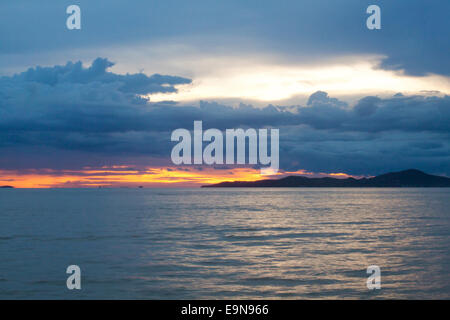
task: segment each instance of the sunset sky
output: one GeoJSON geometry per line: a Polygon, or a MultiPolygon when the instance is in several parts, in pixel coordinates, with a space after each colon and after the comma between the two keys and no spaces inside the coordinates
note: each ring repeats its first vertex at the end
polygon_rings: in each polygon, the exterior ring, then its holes
{"type": "Polygon", "coordinates": [[[171,132],[178,128],[192,129],[194,120],[203,120],[203,128],[278,128],[280,132],[280,172],[272,178],[295,174],[317,177],[371,176],[391,171],[415,168],[434,174],[450,176],[450,64],[449,19],[450,5],[449,1],[363,1],[359,0],[275,1],[260,0],[198,1],[122,1],[117,0],[51,1],[24,1],[2,0],[0,4],[0,184],[18,187],[190,187],[230,180],[257,180],[263,178],[257,166],[174,166],[169,155],[175,143],[170,141],[171,132]],[[373,3],[379,5],[382,13],[382,30],[366,29],[366,8],[373,3]],[[73,4],[81,6],[82,30],[66,29],[66,7],[73,4]]]}

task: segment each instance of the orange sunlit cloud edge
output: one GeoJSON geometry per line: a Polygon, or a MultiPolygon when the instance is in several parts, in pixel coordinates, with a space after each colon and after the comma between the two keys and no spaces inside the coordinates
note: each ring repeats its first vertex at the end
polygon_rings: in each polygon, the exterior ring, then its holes
{"type": "Polygon", "coordinates": [[[116,166],[85,167],[81,170],[28,169],[19,171],[15,170],[0,170],[0,185],[8,185],[17,188],[87,188],[110,187],[198,187],[202,185],[219,183],[226,181],[255,181],[265,179],[276,179],[291,175],[298,175],[311,177],[360,178],[362,176],[352,176],[345,173],[317,173],[304,170],[290,171],[281,170],[277,173],[272,175],[261,175],[260,169],[249,167],[197,167],[193,166],[177,167],[156,167],[136,168],[132,166],[120,165],[116,166]]]}

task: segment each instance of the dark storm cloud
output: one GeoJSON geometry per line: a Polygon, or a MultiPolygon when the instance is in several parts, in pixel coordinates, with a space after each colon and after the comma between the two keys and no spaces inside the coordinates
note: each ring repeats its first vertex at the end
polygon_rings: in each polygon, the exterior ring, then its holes
{"type": "Polygon", "coordinates": [[[201,0],[192,2],[180,0],[148,1],[103,0],[79,0],[75,2],[82,8],[82,30],[73,32],[65,29],[66,7],[75,3],[68,0],[57,1],[49,0],[33,1],[19,0],[2,0],[0,4],[2,15],[0,22],[0,54],[23,54],[65,49],[69,50],[123,45],[129,47],[136,43],[145,43],[151,45],[157,41],[173,38],[184,39],[194,38],[202,39],[196,43],[202,51],[217,47],[232,52],[247,50],[254,52],[277,52],[295,57],[326,58],[342,55],[377,54],[386,56],[379,67],[397,70],[404,69],[406,73],[418,75],[433,73],[450,76],[449,43],[448,38],[450,31],[450,20],[447,16],[450,11],[450,2],[439,0],[415,0],[403,1],[381,0],[374,1],[364,0],[323,0],[309,1],[289,0],[280,2],[272,0],[237,0],[219,1],[201,0]],[[380,5],[382,12],[382,29],[374,31],[366,29],[366,8],[373,4],[380,5]]]}
{"type": "Polygon", "coordinates": [[[358,101],[355,106],[351,108],[341,101],[331,98],[324,92],[319,92],[312,95],[306,108],[299,108],[297,117],[300,123],[306,124],[317,129],[328,129],[337,130],[343,132],[381,132],[388,131],[435,132],[450,133],[450,96],[439,97],[435,96],[419,96],[421,95],[410,96],[396,95],[390,98],[383,99],[371,96],[365,97],[358,101]],[[320,99],[315,99],[312,97],[320,95],[320,99]]]}
{"type": "Polygon", "coordinates": [[[212,102],[201,102],[199,106],[179,106],[173,103],[151,103],[138,94],[173,91],[178,84],[188,84],[190,80],[179,77],[137,74],[120,75],[107,71],[113,65],[106,59],[96,59],[89,68],[76,63],[46,68],[37,67],[13,76],[0,78],[0,149],[2,153],[0,166],[11,168],[19,163],[22,167],[26,161],[32,167],[34,159],[39,159],[39,166],[55,162],[61,153],[61,161],[73,165],[75,160],[81,164],[91,155],[101,159],[134,157],[139,156],[169,158],[173,144],[170,140],[171,131],[178,128],[192,129],[194,120],[202,120],[204,128],[255,128],[272,127],[280,129],[280,157],[282,168],[290,170],[303,169],[314,171],[340,171],[356,174],[373,174],[396,169],[415,167],[432,172],[450,174],[450,96],[406,96],[399,94],[386,98],[370,96],[363,98],[353,106],[330,96],[325,92],[319,91],[311,95],[306,106],[270,106],[259,108],[243,104],[235,108],[212,102]],[[16,159],[27,154],[26,159],[16,159]]]}
{"type": "Polygon", "coordinates": [[[115,65],[114,63],[104,58],[97,58],[90,67],[84,68],[80,61],[75,63],[69,62],[64,66],[46,67],[41,67],[31,68],[24,72],[10,77],[0,78],[2,85],[19,86],[23,84],[46,85],[52,88],[58,87],[63,89],[65,85],[74,85],[72,88],[79,90],[89,89],[82,86],[88,84],[95,90],[95,85],[100,86],[108,86],[123,93],[139,94],[158,93],[177,92],[173,85],[187,84],[192,83],[190,79],[179,77],[155,74],[150,76],[141,73],[121,75],[108,72],[107,69],[115,65]]]}

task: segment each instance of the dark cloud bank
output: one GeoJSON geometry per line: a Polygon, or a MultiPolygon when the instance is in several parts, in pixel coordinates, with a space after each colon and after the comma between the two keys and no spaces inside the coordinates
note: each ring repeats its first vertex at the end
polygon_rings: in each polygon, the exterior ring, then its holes
{"type": "Polygon", "coordinates": [[[399,94],[386,98],[368,96],[351,106],[320,91],[311,95],[306,106],[268,106],[262,109],[242,104],[236,108],[209,102],[201,102],[199,106],[179,106],[173,103],[152,103],[139,95],[146,93],[175,92],[177,85],[189,84],[192,80],[173,76],[134,74],[120,75],[107,71],[113,64],[106,59],[98,58],[88,69],[77,62],[48,68],[37,67],[13,76],[0,78],[0,169],[12,169],[20,167],[81,167],[85,165],[102,164],[111,159],[118,159],[125,163],[131,159],[168,158],[173,145],[170,141],[171,131],[177,128],[192,129],[194,120],[203,120],[203,128],[227,128],[250,127],[254,128],[271,127],[280,128],[280,158],[282,170],[304,169],[323,172],[338,171],[353,174],[376,174],[388,171],[415,167],[433,173],[450,175],[450,96],[406,96],[399,94]]]}

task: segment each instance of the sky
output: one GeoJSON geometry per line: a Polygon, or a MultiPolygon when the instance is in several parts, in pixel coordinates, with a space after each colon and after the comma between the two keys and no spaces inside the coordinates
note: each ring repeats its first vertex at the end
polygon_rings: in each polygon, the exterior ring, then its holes
{"type": "Polygon", "coordinates": [[[316,177],[360,177],[413,168],[436,174],[450,176],[450,41],[449,1],[422,1],[334,0],[296,1],[253,0],[141,1],[103,0],[76,1],[53,0],[2,0],[0,6],[0,184],[18,187],[136,187],[186,187],[231,180],[257,180],[263,178],[255,166],[207,165],[175,166],[169,157],[174,144],[170,140],[171,132],[178,128],[192,129],[194,120],[203,120],[203,128],[276,128],[280,130],[280,172],[272,178],[295,174],[316,177]],[[366,27],[367,7],[373,3],[381,7],[381,30],[370,30],[366,27]],[[81,8],[81,30],[68,30],[66,8],[74,3],[81,8]]]}

